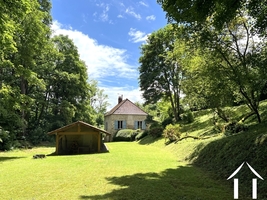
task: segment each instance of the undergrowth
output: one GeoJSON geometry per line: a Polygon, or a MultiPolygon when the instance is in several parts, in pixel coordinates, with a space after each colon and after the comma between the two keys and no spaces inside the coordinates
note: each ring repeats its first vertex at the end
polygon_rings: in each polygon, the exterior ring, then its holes
{"type": "MultiPolygon", "coordinates": [[[[148,137],[140,144],[150,144],[167,149],[176,155],[178,161],[186,161],[200,168],[210,174],[215,179],[223,181],[231,187],[233,187],[233,179],[227,181],[227,178],[244,162],[248,162],[265,180],[267,176],[267,147],[267,100],[260,103],[260,109],[261,117],[263,122],[259,125],[255,117],[251,117],[245,121],[245,126],[248,128],[243,131],[229,136],[221,133],[214,129],[212,110],[205,110],[194,113],[195,119],[191,124],[182,125],[180,129],[181,133],[181,137],[188,135],[205,138],[202,136],[212,136],[207,139],[196,139],[190,138],[180,141],[176,145],[174,142],[164,147],[164,139],[158,140],[156,142],[152,142],[153,139],[148,137]]],[[[249,169],[246,164],[245,164],[240,171],[234,178],[238,178],[240,183],[240,192],[249,198],[251,198],[252,189],[252,178],[257,178],[249,169]]],[[[248,113],[247,107],[243,105],[241,106],[225,108],[231,120],[235,121],[239,120],[248,113]]],[[[267,181],[258,180],[258,199],[267,199],[267,181]]]]}

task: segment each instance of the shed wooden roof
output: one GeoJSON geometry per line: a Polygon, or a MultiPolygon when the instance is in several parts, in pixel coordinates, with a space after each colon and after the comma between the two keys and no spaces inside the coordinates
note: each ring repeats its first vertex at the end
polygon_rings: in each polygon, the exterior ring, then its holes
{"type": "Polygon", "coordinates": [[[125,99],[118,104],[107,113],[104,115],[106,116],[114,114],[121,114],[138,115],[148,115],[148,114],[136,105],[129,100],[127,99],[125,99]]]}
{"type": "Polygon", "coordinates": [[[75,126],[79,124],[81,124],[81,125],[92,129],[96,131],[98,131],[104,133],[108,135],[112,135],[106,131],[93,126],[89,124],[82,121],[78,121],[73,123],[72,123],[63,127],[57,129],[47,133],[50,134],[56,134],[58,132],[63,132],[63,131],[75,126]]]}

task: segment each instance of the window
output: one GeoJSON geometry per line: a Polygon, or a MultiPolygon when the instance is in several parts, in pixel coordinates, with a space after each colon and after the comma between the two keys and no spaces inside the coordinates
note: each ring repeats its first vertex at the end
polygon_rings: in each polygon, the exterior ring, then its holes
{"type": "Polygon", "coordinates": [[[123,127],[123,121],[117,121],[118,123],[117,127],[119,128],[117,129],[122,129],[123,127]]]}
{"type": "Polygon", "coordinates": [[[147,128],[146,127],[145,121],[135,121],[134,129],[135,127],[135,129],[139,129],[143,130],[147,128]]]}
{"type": "Polygon", "coordinates": [[[142,121],[137,121],[137,129],[142,129],[142,121]]]}
{"type": "Polygon", "coordinates": [[[116,121],[114,122],[114,126],[115,130],[122,129],[126,129],[126,121],[119,120],[121,121],[116,121]]]}

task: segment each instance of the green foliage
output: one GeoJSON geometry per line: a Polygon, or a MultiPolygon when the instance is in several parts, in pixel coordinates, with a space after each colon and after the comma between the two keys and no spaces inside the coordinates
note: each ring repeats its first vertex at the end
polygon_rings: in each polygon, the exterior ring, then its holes
{"type": "Polygon", "coordinates": [[[15,135],[7,131],[5,131],[0,125],[0,149],[1,151],[10,150],[14,148],[16,148],[15,141],[14,142],[15,138],[15,135]]]}
{"type": "MultiPolygon", "coordinates": [[[[222,139],[214,141],[205,146],[199,153],[198,157],[195,161],[195,165],[196,165],[207,171],[213,175],[215,179],[226,180],[234,170],[238,167],[245,161],[249,163],[262,177],[266,177],[267,173],[265,169],[266,163],[266,157],[267,151],[266,147],[267,143],[266,130],[266,123],[262,123],[250,127],[245,133],[235,135],[231,137],[226,137],[222,139]]],[[[243,185],[240,193],[246,194],[249,197],[251,197],[251,179],[255,178],[253,173],[244,165],[242,169],[238,174],[238,179],[243,185]]],[[[258,184],[258,199],[263,199],[266,195],[266,191],[267,183],[264,181],[258,184]]]]}
{"type": "MultiPolygon", "coordinates": [[[[52,3],[48,0],[22,0],[20,1],[0,1],[0,8],[0,106],[0,126],[11,134],[9,138],[1,139],[6,143],[10,140],[10,148],[14,139],[24,137],[35,144],[47,139],[47,132],[78,120],[81,120],[94,125],[96,120],[100,125],[103,121],[103,116],[96,115],[104,112],[106,104],[102,100],[101,113],[95,113],[91,101],[97,90],[97,85],[88,81],[87,68],[84,62],[80,59],[78,51],[72,40],[67,37],[62,35],[51,37],[52,30],[51,29],[52,18],[50,12],[52,3]]],[[[99,97],[105,97],[102,90],[100,92],[99,97]]]]}
{"type": "Polygon", "coordinates": [[[165,98],[171,101],[172,113],[176,121],[177,121],[179,117],[180,97],[181,87],[181,82],[183,78],[183,67],[182,62],[184,50],[183,41],[181,40],[178,41],[178,35],[182,35],[182,27],[177,27],[174,25],[167,25],[167,26],[151,34],[148,38],[147,43],[141,46],[141,53],[142,55],[139,59],[140,64],[139,71],[140,72],[139,81],[140,87],[143,92],[143,96],[147,103],[154,103],[165,98]]]}
{"type": "Polygon", "coordinates": [[[151,129],[155,128],[162,127],[160,123],[158,121],[154,121],[153,124],[152,122],[149,128],[151,129]]]}
{"type": "Polygon", "coordinates": [[[137,141],[143,138],[149,134],[149,131],[147,130],[143,131],[141,131],[136,135],[135,140],[137,141]]]}
{"type": "Polygon", "coordinates": [[[160,125],[159,127],[154,127],[149,129],[149,134],[155,138],[161,137],[163,133],[163,129],[160,125]]]}
{"type": "Polygon", "coordinates": [[[186,123],[190,123],[194,122],[194,116],[192,112],[190,111],[192,110],[188,110],[184,112],[181,116],[182,121],[184,121],[186,123]]]}
{"type": "Polygon", "coordinates": [[[224,127],[224,134],[227,136],[231,135],[245,131],[249,130],[248,129],[247,125],[244,124],[240,122],[231,122],[227,124],[224,127]]]}
{"type": "Polygon", "coordinates": [[[199,30],[199,26],[203,25],[208,21],[207,19],[213,18],[214,20],[213,24],[218,30],[222,29],[223,25],[229,22],[236,17],[242,8],[246,7],[249,15],[255,19],[256,23],[253,28],[258,32],[263,33],[267,25],[265,18],[267,10],[266,8],[267,6],[264,1],[260,0],[246,1],[240,1],[230,2],[227,0],[209,0],[205,1],[199,0],[192,1],[188,0],[156,0],[162,7],[165,12],[167,12],[167,17],[169,22],[175,21],[182,24],[187,24],[190,26],[195,26],[195,30],[199,30]]]}
{"type": "Polygon", "coordinates": [[[118,131],[117,132],[114,136],[113,139],[113,141],[135,141],[136,137],[141,131],[137,129],[138,130],[127,129],[123,129],[118,131]]]}
{"type": "Polygon", "coordinates": [[[168,139],[169,139],[170,143],[171,142],[178,140],[181,136],[180,125],[178,124],[172,125],[174,124],[170,124],[168,125],[167,125],[163,132],[164,133],[164,137],[168,139]]]}
{"type": "Polygon", "coordinates": [[[55,138],[53,138],[49,136],[48,136],[47,132],[45,132],[41,127],[37,127],[31,131],[29,137],[28,135],[28,140],[31,141],[32,144],[35,145],[39,144],[40,142],[47,141],[51,141],[55,138]]]}
{"type": "Polygon", "coordinates": [[[163,128],[164,130],[166,126],[170,124],[173,124],[174,122],[173,118],[171,117],[169,117],[165,119],[161,122],[161,124],[163,128]]]}
{"type": "Polygon", "coordinates": [[[167,0],[158,0],[158,2],[167,13],[169,20],[178,22],[178,24],[186,24],[185,32],[185,36],[188,36],[188,43],[186,43],[189,48],[184,53],[184,58],[182,62],[185,75],[185,80],[182,81],[182,88],[186,96],[185,98],[191,109],[215,108],[215,109],[236,104],[245,103],[249,108],[257,117],[259,123],[261,122],[261,118],[259,114],[259,102],[266,87],[266,59],[265,60],[267,46],[266,33],[261,31],[265,29],[267,23],[263,19],[267,6],[261,1],[238,1],[238,3],[230,4],[227,0],[219,1],[205,1],[204,4],[201,0],[193,1],[167,0]],[[257,34],[257,40],[254,36],[259,32],[263,34],[257,34]]]}

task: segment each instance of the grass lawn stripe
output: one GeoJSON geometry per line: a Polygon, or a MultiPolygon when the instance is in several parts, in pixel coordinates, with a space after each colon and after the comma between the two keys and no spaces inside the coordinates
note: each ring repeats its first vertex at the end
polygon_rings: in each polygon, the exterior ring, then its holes
{"type": "Polygon", "coordinates": [[[204,199],[232,199],[232,189],[225,185],[211,179],[199,169],[191,166],[183,162],[178,162],[177,157],[168,151],[151,145],[142,145],[135,143],[117,142],[119,143],[107,143],[111,153],[69,156],[48,156],[44,159],[32,159],[33,155],[39,153],[51,154],[55,148],[35,148],[30,150],[20,151],[4,152],[0,153],[0,189],[1,199],[27,200],[32,199],[40,200],[45,199],[133,199],[204,199]]]}

